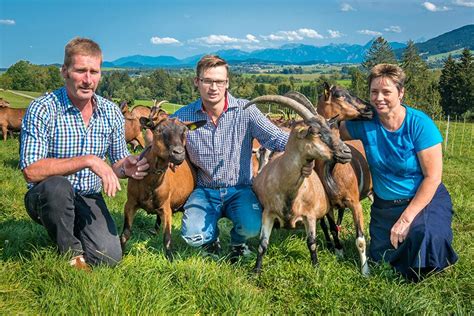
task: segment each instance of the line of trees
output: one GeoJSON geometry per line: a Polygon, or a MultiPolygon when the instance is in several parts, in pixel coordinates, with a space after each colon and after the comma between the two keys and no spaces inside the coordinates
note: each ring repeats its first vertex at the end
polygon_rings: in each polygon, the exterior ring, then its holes
{"type": "MultiPolygon", "coordinates": [[[[263,94],[283,94],[291,90],[295,90],[301,92],[314,102],[321,93],[324,81],[334,84],[344,76],[351,79],[350,90],[360,97],[367,99],[369,91],[366,78],[371,68],[378,63],[390,63],[399,64],[404,70],[407,76],[405,84],[405,103],[420,109],[433,116],[441,114],[464,115],[469,119],[474,118],[474,63],[471,51],[465,48],[460,59],[456,60],[450,56],[446,60],[441,70],[429,69],[427,63],[421,58],[413,41],[408,42],[400,61],[396,57],[388,42],[382,37],[378,37],[372,44],[362,64],[357,67],[344,66],[340,72],[329,75],[322,75],[310,83],[301,81],[292,76],[275,76],[231,74],[230,92],[237,96],[249,99],[263,94]]],[[[104,73],[97,93],[111,99],[126,100],[132,105],[136,99],[151,99],[166,100],[179,104],[186,104],[196,99],[198,94],[193,85],[193,70],[172,70],[158,69],[151,71],[130,73],[126,71],[108,71],[104,73]]],[[[58,66],[38,66],[25,61],[19,61],[0,76],[0,87],[6,89],[44,92],[59,88],[63,83],[58,66]]]]}

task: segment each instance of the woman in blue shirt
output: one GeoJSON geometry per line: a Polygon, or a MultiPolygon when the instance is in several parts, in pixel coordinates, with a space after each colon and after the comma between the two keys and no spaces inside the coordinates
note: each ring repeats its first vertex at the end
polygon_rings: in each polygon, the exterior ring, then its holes
{"type": "Polygon", "coordinates": [[[347,121],[341,125],[341,136],[346,139],[360,139],[364,144],[373,180],[375,198],[371,210],[370,232],[371,240],[369,251],[371,258],[376,261],[387,261],[398,271],[409,279],[415,280],[429,272],[441,270],[457,261],[457,256],[451,246],[452,238],[451,224],[453,211],[450,196],[442,182],[442,137],[434,123],[427,115],[420,111],[402,104],[404,89],[405,74],[399,66],[388,64],[380,64],[372,68],[368,79],[370,90],[370,100],[376,111],[374,118],[369,121],[347,121]]]}

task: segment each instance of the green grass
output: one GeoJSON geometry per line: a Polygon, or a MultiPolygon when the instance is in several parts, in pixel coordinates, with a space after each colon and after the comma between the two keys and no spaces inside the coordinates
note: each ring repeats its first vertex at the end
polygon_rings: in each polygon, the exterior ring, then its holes
{"type": "MultiPolygon", "coordinates": [[[[272,234],[270,246],[263,263],[264,272],[258,277],[251,273],[255,260],[254,256],[231,266],[223,256],[218,260],[201,257],[198,251],[187,246],[179,237],[181,213],[174,214],[173,238],[176,260],[171,263],[165,259],[162,249],[162,237],[150,233],[155,218],[140,210],[135,219],[132,236],[127,246],[123,260],[116,268],[99,267],[88,273],[73,270],[67,265],[65,257],[59,256],[44,229],[29,218],[24,208],[23,199],[26,189],[18,164],[18,139],[10,139],[0,144],[0,315],[29,314],[37,315],[78,314],[114,315],[119,314],[241,314],[245,315],[276,314],[469,314],[473,311],[474,288],[474,163],[471,154],[446,154],[444,168],[444,180],[452,196],[455,209],[453,222],[454,246],[460,258],[458,263],[444,272],[416,284],[408,283],[393,273],[387,265],[371,265],[371,275],[367,278],[361,276],[350,214],[345,215],[342,237],[347,256],[339,259],[324,247],[322,234],[319,229],[318,242],[319,267],[311,267],[303,230],[275,230],[272,234]]],[[[122,213],[125,200],[126,182],[122,180],[122,191],[114,198],[107,198],[107,203],[120,231],[123,223],[122,213]]],[[[220,222],[222,241],[225,252],[229,250],[229,221],[220,222]]],[[[366,228],[369,218],[368,211],[369,203],[364,201],[366,228]]],[[[252,240],[250,244],[254,250],[257,245],[257,240],[252,240]]]]}
{"type": "MultiPolygon", "coordinates": [[[[29,105],[32,100],[32,98],[30,98],[12,93],[11,91],[7,91],[2,89],[0,89],[0,97],[9,102],[11,107],[16,108],[25,108],[29,105]]],[[[43,93],[33,92],[15,91],[23,94],[28,95],[34,98],[38,97],[39,96],[43,93]]]]}
{"type": "MultiPolygon", "coordinates": [[[[31,103],[32,99],[4,90],[0,89],[0,97],[6,100],[10,103],[11,107],[18,108],[25,108],[31,103]]],[[[183,105],[171,103],[165,103],[162,108],[169,113],[173,113],[183,105]]],[[[34,98],[40,97],[43,93],[27,91],[13,91],[18,93],[28,95],[34,98]]],[[[135,100],[134,106],[138,105],[153,106],[153,100],[135,100]]]]}

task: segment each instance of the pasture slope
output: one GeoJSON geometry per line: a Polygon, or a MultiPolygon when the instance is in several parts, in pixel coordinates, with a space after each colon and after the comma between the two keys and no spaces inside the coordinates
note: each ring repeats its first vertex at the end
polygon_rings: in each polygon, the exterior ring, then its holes
{"type": "MultiPolygon", "coordinates": [[[[68,265],[65,257],[59,256],[44,229],[35,223],[27,216],[23,203],[26,187],[18,166],[18,138],[0,144],[0,314],[52,315],[63,314],[77,315],[196,314],[345,314],[471,314],[473,310],[474,292],[474,190],[472,150],[462,156],[445,156],[444,180],[452,195],[456,211],[453,224],[455,235],[454,246],[460,257],[459,262],[446,271],[416,284],[407,283],[392,272],[388,265],[371,265],[371,275],[367,278],[361,276],[358,266],[358,255],[355,249],[351,216],[346,216],[342,233],[346,256],[340,260],[325,247],[320,229],[318,235],[319,256],[320,262],[317,268],[311,267],[303,230],[292,231],[274,230],[268,252],[264,259],[264,272],[258,277],[251,273],[255,260],[255,255],[232,266],[223,255],[218,259],[202,256],[197,250],[188,248],[179,237],[181,213],[174,215],[173,237],[176,260],[171,264],[163,255],[161,238],[150,231],[154,225],[154,218],[141,211],[136,216],[133,231],[122,262],[115,268],[97,267],[90,273],[73,270],[68,265]]],[[[122,212],[126,196],[126,182],[122,180],[122,190],[114,199],[106,199],[120,232],[123,224],[122,212]]],[[[225,221],[220,223],[224,252],[229,250],[229,223],[225,221]]],[[[364,202],[367,228],[369,204],[364,202]]],[[[252,240],[251,247],[255,249],[258,240],[252,240]]]]}

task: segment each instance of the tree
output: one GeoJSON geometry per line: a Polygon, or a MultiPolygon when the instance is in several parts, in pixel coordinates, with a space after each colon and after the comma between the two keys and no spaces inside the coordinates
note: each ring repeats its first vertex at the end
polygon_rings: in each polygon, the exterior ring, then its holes
{"type": "Polygon", "coordinates": [[[468,111],[474,111],[474,60],[472,55],[469,49],[465,48],[462,53],[459,64],[459,77],[460,85],[463,89],[459,97],[460,104],[458,106],[457,113],[463,114],[468,111]]]}
{"type": "Polygon", "coordinates": [[[388,42],[384,38],[380,36],[374,40],[366,55],[363,63],[362,64],[363,69],[367,72],[369,72],[373,66],[378,65],[376,64],[384,63],[397,64],[397,60],[393,51],[388,42]]]}
{"type": "Polygon", "coordinates": [[[469,49],[464,49],[459,62],[457,62],[452,58],[451,54],[445,62],[439,82],[439,90],[441,97],[441,105],[445,114],[456,115],[460,115],[465,113],[474,111],[474,64],[473,57],[469,49]]]}
{"type": "Polygon", "coordinates": [[[450,114],[454,113],[454,109],[458,101],[457,91],[460,89],[458,79],[457,81],[458,66],[450,54],[444,64],[440,78],[439,83],[439,90],[441,97],[441,106],[446,114],[450,114]]]}
{"type": "Polygon", "coordinates": [[[362,71],[357,67],[351,67],[349,71],[351,78],[351,84],[349,90],[355,94],[357,96],[362,99],[368,99],[369,95],[368,92],[369,90],[367,86],[367,82],[366,77],[362,71]]]}
{"type": "Polygon", "coordinates": [[[419,56],[418,51],[413,41],[409,40],[403,54],[401,65],[406,75],[404,101],[411,106],[418,108],[433,116],[440,112],[439,97],[437,90],[432,87],[436,87],[435,79],[428,69],[426,62],[419,56]]]}

